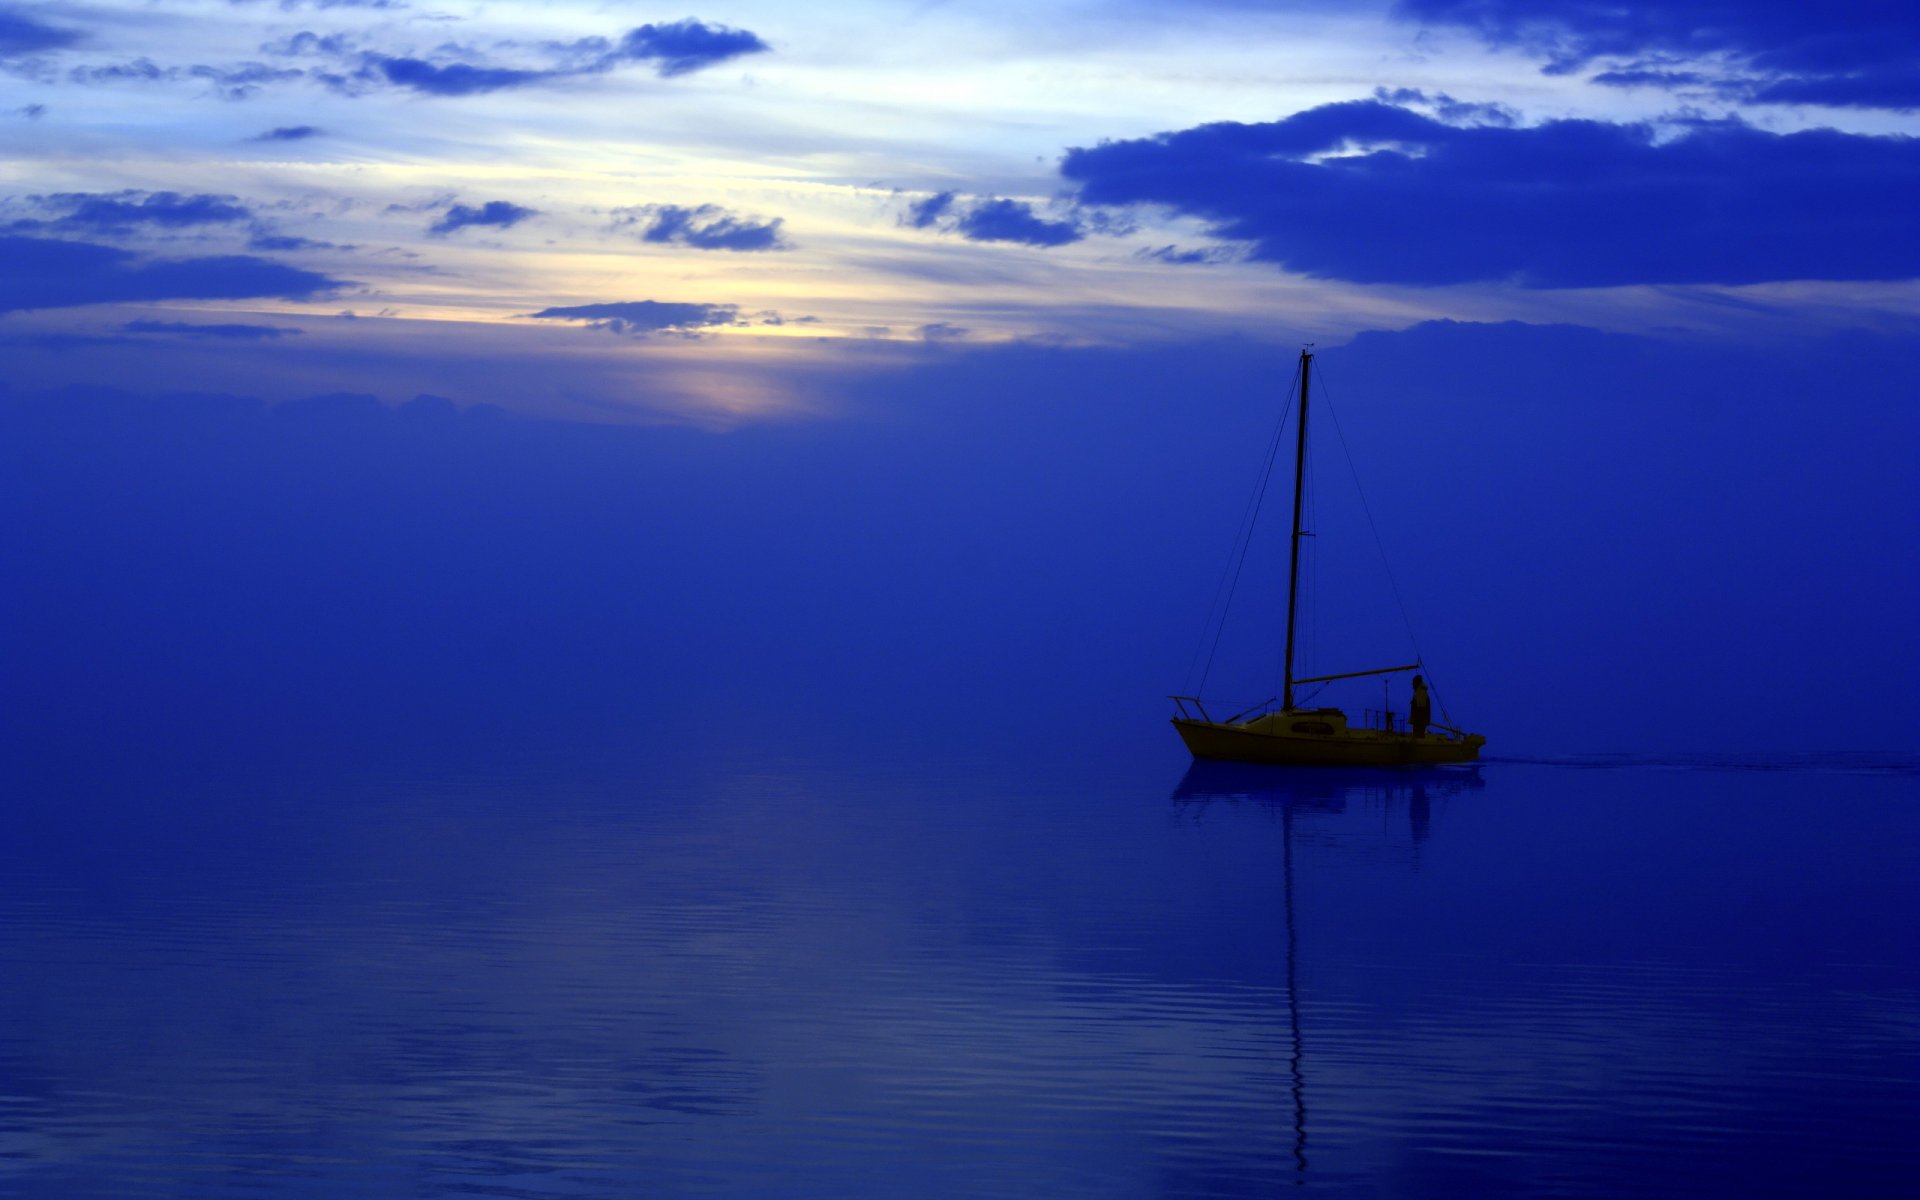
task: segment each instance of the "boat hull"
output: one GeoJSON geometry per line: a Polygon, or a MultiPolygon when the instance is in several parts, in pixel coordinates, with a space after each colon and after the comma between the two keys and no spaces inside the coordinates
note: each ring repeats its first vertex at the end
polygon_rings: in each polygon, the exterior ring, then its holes
{"type": "Polygon", "coordinates": [[[1172,722],[1195,759],[1311,766],[1383,767],[1475,762],[1484,739],[1474,734],[1463,738],[1370,730],[1343,730],[1323,735],[1257,731],[1238,725],[1174,718],[1172,722]]]}

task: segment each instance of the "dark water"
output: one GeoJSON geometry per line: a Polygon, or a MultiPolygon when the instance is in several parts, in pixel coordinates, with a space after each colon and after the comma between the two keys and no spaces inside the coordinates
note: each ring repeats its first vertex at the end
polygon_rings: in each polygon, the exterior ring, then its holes
{"type": "Polygon", "coordinates": [[[0,846],[0,1194],[28,1197],[421,1196],[1257,1196],[1305,1191],[1348,1196],[1905,1196],[1920,1171],[1920,794],[1913,771],[1842,762],[1756,772],[1739,764],[1489,763],[1476,773],[1348,775],[1187,771],[1175,745],[1116,755],[757,753],[746,758],[661,749],[528,761],[344,768],[79,762],[13,768],[0,846]]]}

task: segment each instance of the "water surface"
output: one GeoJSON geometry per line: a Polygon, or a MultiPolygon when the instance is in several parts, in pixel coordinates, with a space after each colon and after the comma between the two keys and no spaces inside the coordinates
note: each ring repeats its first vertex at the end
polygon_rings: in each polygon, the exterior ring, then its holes
{"type": "Polygon", "coordinates": [[[1172,746],[1115,755],[770,751],[747,760],[652,745],[592,756],[348,766],[136,761],[15,765],[0,843],[0,1193],[24,1196],[1252,1196],[1305,1190],[1351,1196],[1903,1195],[1920,1165],[1909,1135],[1920,1126],[1920,820],[1913,772],[1844,762],[1758,772],[1735,764],[1488,763],[1475,772],[1359,774],[1189,769],[1172,746]]]}

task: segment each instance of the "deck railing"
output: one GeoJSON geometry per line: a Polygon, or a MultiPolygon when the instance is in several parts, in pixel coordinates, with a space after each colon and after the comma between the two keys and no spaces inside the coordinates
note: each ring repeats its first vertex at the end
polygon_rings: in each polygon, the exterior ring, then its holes
{"type": "Polygon", "coordinates": [[[1367,709],[1363,711],[1364,727],[1370,729],[1377,729],[1389,732],[1404,729],[1406,725],[1397,714],[1391,710],[1367,709]]]}

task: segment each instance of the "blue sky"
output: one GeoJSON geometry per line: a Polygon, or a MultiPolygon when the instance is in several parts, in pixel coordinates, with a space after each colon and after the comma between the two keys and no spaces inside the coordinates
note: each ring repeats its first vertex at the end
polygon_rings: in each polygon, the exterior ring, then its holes
{"type": "MultiPolygon", "coordinates": [[[[0,5],[0,384],[18,424],[70,455],[88,436],[43,407],[90,414],[103,445],[131,435],[108,396],[142,397],[200,429],[209,395],[272,405],[347,394],[579,425],[651,463],[660,450],[606,426],[722,437],[700,485],[724,494],[760,469],[786,482],[778,505],[838,529],[848,573],[919,571],[891,517],[830,515],[843,488],[806,472],[810,454],[872,484],[939,429],[974,474],[922,464],[950,537],[1036,573],[1006,584],[1040,610],[1112,609],[1082,669],[1206,601],[1129,572],[1197,574],[1226,548],[1184,542],[1238,514],[1241,462],[1300,341],[1340,350],[1329,365],[1410,391],[1379,399],[1424,436],[1383,455],[1426,453],[1418,487],[1382,484],[1405,558],[1452,537],[1486,556],[1475,579],[1443,555],[1423,565],[1436,622],[1481,659],[1500,653],[1474,621],[1548,640],[1614,636],[1585,623],[1626,609],[1675,719],[1778,684],[1724,663],[1791,659],[1825,745],[1913,744],[1894,714],[1920,655],[1912,629],[1916,310],[1920,308],[1920,30],[1901,4],[1676,2],[1639,12],[1577,0],[1332,3],[721,4],[684,12],[626,3],[477,4],[341,0],[0,5]],[[1162,526],[1129,496],[1175,463],[1207,476],[1185,522],[1162,526]],[[1021,445],[1104,422],[1107,455],[1067,483],[1021,445]],[[1508,360],[1506,391],[1422,383],[1491,353],[1508,360]],[[1105,550],[1078,575],[1048,570],[1047,537],[1105,550]],[[1024,496],[1034,532],[1013,509],[962,504],[985,490],[1024,496]],[[1126,538],[1080,523],[1081,510],[1129,514],[1126,538]],[[1576,594],[1533,586],[1604,563],[1576,594]],[[1846,632],[1806,632],[1847,602],[1846,632]],[[1602,442],[1616,452],[1608,472],[1584,456],[1602,442]],[[1692,600],[1651,602],[1683,577],[1692,600]]],[[[1182,628],[1101,685],[1112,696],[1172,690],[1182,628]]],[[[1461,697],[1524,725],[1554,687],[1506,692],[1494,672],[1461,697]]],[[[1523,739],[1542,749],[1632,742],[1631,720],[1599,732],[1541,721],[1523,739]]],[[[1644,700],[1598,648],[1553,667],[1605,680],[1608,713],[1644,700]]],[[[922,621],[974,630],[953,670],[976,660],[996,629],[922,599],[922,621]]],[[[151,441],[210,477],[241,478],[172,431],[151,441]]],[[[396,426],[339,452],[377,454],[455,424],[396,426]]],[[[47,518],[76,495],[39,478],[13,497],[47,518]]],[[[14,614],[22,631],[63,609],[54,589],[14,614]]],[[[693,575],[731,572],[710,548],[674,560],[693,575]]],[[[838,645],[827,608],[792,644],[838,645]]],[[[1712,733],[1722,743],[1767,740],[1731,717],[1712,733]]],[[[152,502],[95,480],[101,508],[152,502]]],[[[548,505],[541,519],[572,529],[596,513],[548,505]]],[[[225,408],[233,453],[261,432],[225,408]]],[[[426,503],[377,489],[331,503],[426,503]]]]}

